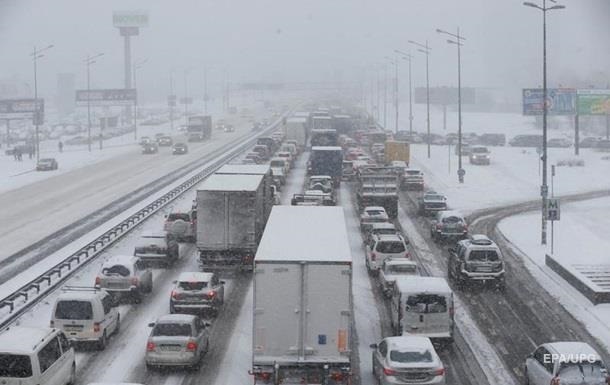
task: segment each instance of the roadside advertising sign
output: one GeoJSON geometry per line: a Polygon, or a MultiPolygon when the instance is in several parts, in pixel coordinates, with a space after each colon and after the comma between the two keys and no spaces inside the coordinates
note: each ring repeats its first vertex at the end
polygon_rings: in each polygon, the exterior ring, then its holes
{"type": "Polygon", "coordinates": [[[80,106],[86,106],[89,100],[90,106],[118,106],[131,105],[136,101],[137,97],[136,89],[99,89],[95,90],[76,90],[76,104],[80,106]]]}
{"type": "MultiPolygon", "coordinates": [[[[547,111],[548,115],[572,115],[576,114],[576,98],[577,94],[575,89],[561,88],[551,88],[547,90],[547,111]]],[[[543,89],[537,89],[523,89],[523,115],[532,116],[543,115],[544,104],[543,103],[543,89]]]]}
{"type": "Polygon", "coordinates": [[[578,90],[578,115],[610,115],[610,90],[578,90]]]}
{"type": "Polygon", "coordinates": [[[37,117],[39,122],[44,119],[44,99],[35,99],[8,99],[0,100],[0,119],[24,119],[37,117]]]}

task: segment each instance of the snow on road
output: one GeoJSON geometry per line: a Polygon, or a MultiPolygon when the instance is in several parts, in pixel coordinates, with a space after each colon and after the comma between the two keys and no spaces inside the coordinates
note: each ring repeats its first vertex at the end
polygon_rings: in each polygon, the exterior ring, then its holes
{"type": "MultiPolygon", "coordinates": [[[[584,324],[591,334],[596,338],[610,351],[610,304],[594,305],[562,278],[545,265],[545,254],[550,254],[550,233],[547,247],[540,245],[540,212],[532,212],[503,219],[499,224],[499,230],[522,253],[524,263],[531,273],[552,296],[577,319],[584,324]]],[[[610,198],[600,198],[587,201],[566,204],[562,206],[561,220],[554,223],[554,258],[562,263],[564,267],[571,269],[573,264],[593,265],[598,264],[609,266],[608,251],[610,247],[610,241],[607,234],[610,227],[610,198]]]]}

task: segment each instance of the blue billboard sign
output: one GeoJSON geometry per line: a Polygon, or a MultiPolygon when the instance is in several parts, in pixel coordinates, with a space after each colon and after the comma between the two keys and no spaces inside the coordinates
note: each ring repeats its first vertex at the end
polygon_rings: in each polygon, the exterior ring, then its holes
{"type": "MultiPolygon", "coordinates": [[[[547,90],[547,111],[548,115],[576,115],[576,107],[577,93],[575,89],[559,88],[551,88],[547,90]]],[[[523,114],[527,116],[532,116],[543,115],[543,89],[523,89],[523,114]]]]}

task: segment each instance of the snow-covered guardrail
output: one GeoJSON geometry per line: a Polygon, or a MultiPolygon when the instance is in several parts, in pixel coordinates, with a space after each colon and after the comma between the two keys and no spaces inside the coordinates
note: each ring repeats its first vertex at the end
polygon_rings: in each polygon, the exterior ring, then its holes
{"type": "Polygon", "coordinates": [[[171,202],[189,190],[220,167],[239,155],[253,145],[258,137],[274,131],[282,121],[283,116],[265,129],[249,136],[238,144],[230,144],[222,148],[221,155],[202,170],[189,177],[177,186],[108,230],[98,237],[67,257],[59,263],[10,294],[0,300],[0,331],[8,327],[20,316],[61,285],[74,274],[98,256],[103,251],[112,245],[152,215],[171,202]]]}

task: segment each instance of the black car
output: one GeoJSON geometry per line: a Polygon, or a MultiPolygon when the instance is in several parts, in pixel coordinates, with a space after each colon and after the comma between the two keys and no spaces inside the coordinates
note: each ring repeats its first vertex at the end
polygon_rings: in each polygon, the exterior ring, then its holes
{"type": "Polygon", "coordinates": [[[542,135],[518,135],[509,140],[509,145],[515,147],[542,147],[542,135]]]}
{"type": "Polygon", "coordinates": [[[58,162],[53,158],[43,158],[38,161],[36,168],[37,171],[44,171],[57,170],[58,168],[58,162]]]}
{"type": "Polygon", "coordinates": [[[506,138],[505,134],[495,134],[487,133],[479,136],[479,142],[481,145],[492,146],[505,146],[506,142],[506,138]]]}
{"type": "Polygon", "coordinates": [[[158,145],[161,146],[165,147],[172,146],[173,142],[172,138],[169,136],[162,136],[157,138],[158,145]]]}
{"type": "Polygon", "coordinates": [[[600,143],[601,138],[595,137],[585,137],[581,142],[580,140],[579,146],[582,148],[594,148],[598,147],[599,141],[600,143]]]}
{"type": "Polygon", "coordinates": [[[182,143],[178,143],[174,144],[172,152],[174,155],[178,155],[187,154],[188,152],[188,147],[186,144],[182,143]]]}
{"type": "Polygon", "coordinates": [[[142,145],[142,154],[153,154],[158,152],[158,146],[156,142],[150,142],[142,145]]]}

